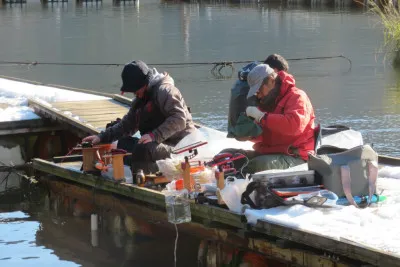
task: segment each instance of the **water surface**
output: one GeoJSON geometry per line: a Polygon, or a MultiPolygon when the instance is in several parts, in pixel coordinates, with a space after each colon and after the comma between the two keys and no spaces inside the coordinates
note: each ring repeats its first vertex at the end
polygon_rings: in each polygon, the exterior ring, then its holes
{"type": "MultiPolygon", "coordinates": [[[[380,153],[399,156],[400,88],[400,77],[377,51],[383,42],[382,30],[375,17],[348,3],[339,5],[269,2],[195,2],[189,3],[149,1],[114,3],[110,1],[82,3],[69,2],[44,5],[35,0],[28,0],[27,4],[3,5],[0,9],[0,60],[52,62],[101,63],[125,63],[138,58],[152,64],[169,63],[262,60],[272,53],[279,53],[289,59],[344,55],[351,59],[352,68],[344,58],[290,61],[290,72],[294,74],[299,87],[304,89],[312,100],[319,124],[344,124],[362,131],[367,142],[372,143],[380,153]]],[[[58,206],[45,202],[40,196],[37,202],[25,197],[28,191],[14,191],[12,197],[2,197],[0,215],[0,262],[6,266],[129,266],[171,266],[173,262],[174,229],[157,230],[155,235],[149,234],[149,229],[158,229],[153,222],[143,221],[140,236],[133,238],[129,235],[116,236],[112,230],[99,233],[98,246],[94,247],[88,214],[70,208],[58,214],[58,206]]],[[[169,72],[182,92],[197,121],[220,130],[226,130],[230,89],[236,78],[236,72],[244,64],[235,64],[234,76],[226,80],[211,73],[212,65],[196,66],[155,66],[161,71],[169,72]]],[[[119,91],[121,66],[18,66],[0,65],[0,74],[43,82],[114,93],[119,91]]],[[[178,266],[196,266],[201,239],[183,234],[178,251],[178,266]]],[[[229,69],[224,69],[222,74],[229,75],[229,69]]],[[[18,185],[17,179],[9,185],[18,185]]]]}

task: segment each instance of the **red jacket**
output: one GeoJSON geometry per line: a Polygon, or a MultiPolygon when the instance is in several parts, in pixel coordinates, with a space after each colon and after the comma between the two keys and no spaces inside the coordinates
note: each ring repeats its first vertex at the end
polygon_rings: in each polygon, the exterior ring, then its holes
{"type": "Polygon", "coordinates": [[[281,70],[278,74],[282,81],[280,94],[276,100],[277,105],[274,111],[268,113],[261,119],[260,124],[263,129],[263,133],[257,140],[253,147],[255,151],[264,154],[285,154],[295,156],[297,155],[307,161],[309,152],[313,153],[315,148],[314,126],[315,114],[311,103],[305,92],[295,86],[295,80],[293,76],[281,70]]]}

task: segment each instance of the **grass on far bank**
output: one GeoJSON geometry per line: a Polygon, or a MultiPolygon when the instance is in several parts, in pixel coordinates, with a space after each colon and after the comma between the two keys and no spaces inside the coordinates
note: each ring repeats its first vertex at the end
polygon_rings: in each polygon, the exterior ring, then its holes
{"type": "Polygon", "coordinates": [[[381,22],[383,26],[384,34],[384,42],[383,47],[386,52],[386,54],[393,58],[393,63],[394,67],[399,68],[400,66],[400,11],[398,6],[391,0],[377,0],[378,2],[371,0],[367,0],[367,4],[369,11],[379,16],[381,22]]]}

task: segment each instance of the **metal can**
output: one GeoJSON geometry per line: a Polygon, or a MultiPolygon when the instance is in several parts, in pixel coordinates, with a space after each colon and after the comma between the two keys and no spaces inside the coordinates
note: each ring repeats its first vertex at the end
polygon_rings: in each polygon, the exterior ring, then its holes
{"type": "Polygon", "coordinates": [[[139,185],[143,184],[145,180],[145,176],[143,171],[142,169],[138,169],[136,175],[136,184],[139,185]]]}

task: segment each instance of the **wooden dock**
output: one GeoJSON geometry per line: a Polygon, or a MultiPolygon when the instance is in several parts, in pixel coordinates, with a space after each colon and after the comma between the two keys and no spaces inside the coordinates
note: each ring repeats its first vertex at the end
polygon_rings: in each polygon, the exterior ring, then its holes
{"type": "MultiPolygon", "coordinates": [[[[267,255],[276,254],[279,247],[276,244],[272,246],[269,239],[287,240],[294,243],[288,247],[301,248],[300,252],[290,252],[292,259],[300,266],[361,266],[368,264],[375,266],[400,266],[400,258],[390,254],[347,241],[341,241],[320,235],[259,220],[256,226],[248,225],[245,216],[214,206],[196,204],[193,200],[190,204],[193,222],[208,227],[224,230],[225,235],[243,233],[242,238],[254,237],[258,241],[248,242],[249,248],[267,255]],[[305,248],[311,249],[312,253],[305,248]],[[309,256],[310,252],[314,257],[309,256]]],[[[118,196],[125,197],[140,204],[165,213],[165,196],[160,192],[130,184],[118,183],[96,176],[85,174],[79,170],[81,162],[69,163],[55,163],[40,159],[33,159],[33,168],[39,172],[53,175],[54,179],[60,178],[66,181],[85,186],[101,192],[107,192],[118,196]]],[[[278,254],[287,255],[280,251],[278,254]]]]}
{"type": "Polygon", "coordinates": [[[106,127],[107,123],[111,122],[118,118],[122,118],[128,111],[131,103],[130,99],[115,94],[114,97],[104,100],[74,101],[52,102],[50,106],[43,102],[32,99],[28,99],[28,105],[34,109],[35,113],[44,118],[49,119],[56,123],[65,127],[75,133],[80,137],[84,137],[88,135],[97,134],[106,127]]]}

